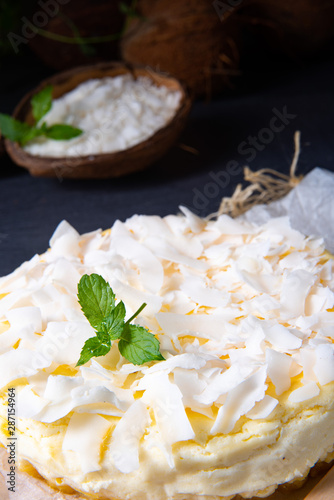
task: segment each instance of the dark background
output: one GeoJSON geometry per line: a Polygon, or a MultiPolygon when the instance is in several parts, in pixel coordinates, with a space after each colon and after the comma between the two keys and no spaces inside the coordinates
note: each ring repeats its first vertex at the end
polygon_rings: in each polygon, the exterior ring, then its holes
{"type": "MultiPolygon", "coordinates": [[[[110,227],[117,218],[123,220],[135,213],[165,215],[177,212],[179,205],[185,205],[200,215],[206,215],[218,209],[222,196],[230,196],[238,183],[243,181],[242,166],[248,164],[252,170],[270,167],[288,174],[294,151],[293,137],[296,130],[301,130],[301,153],[297,173],[304,175],[316,166],[334,171],[334,67],[333,46],[307,62],[286,61],[271,54],[258,55],[255,48],[253,55],[244,63],[242,75],[235,81],[234,89],[207,102],[203,100],[195,103],[184,131],[179,141],[165,157],[143,172],[116,179],[99,181],[93,180],[82,181],[74,180],[33,178],[23,169],[14,165],[6,155],[0,156],[0,276],[10,273],[22,262],[47,249],[49,239],[60,221],[65,218],[80,232],[110,227]],[[289,115],[295,115],[281,132],[277,132],[267,145],[260,144],[262,150],[253,155],[238,152],[241,143],[248,142],[250,136],[257,137],[263,128],[268,127],[275,108],[282,112],[285,106],[289,115]],[[226,174],[226,167],[234,159],[238,167],[226,174]],[[212,181],[212,172],[223,180],[220,186],[212,181]],[[186,151],[182,145],[195,149],[197,153],[186,151]]],[[[8,57],[2,61],[0,68],[0,112],[10,113],[23,95],[38,84],[42,79],[54,73],[27,50],[18,58],[8,57]]]]}

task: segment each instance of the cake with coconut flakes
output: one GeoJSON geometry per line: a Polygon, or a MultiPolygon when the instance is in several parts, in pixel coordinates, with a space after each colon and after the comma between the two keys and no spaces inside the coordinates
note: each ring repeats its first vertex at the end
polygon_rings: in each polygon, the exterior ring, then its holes
{"type": "Polygon", "coordinates": [[[69,486],[88,498],[140,500],[233,499],[237,494],[244,498],[270,496],[279,485],[302,480],[316,463],[334,459],[334,266],[320,239],[305,236],[290,227],[288,218],[275,218],[260,226],[221,215],[214,220],[203,220],[182,207],[182,215],[173,216],[133,216],[124,223],[117,221],[109,231],[100,230],[81,235],[66,222],[61,222],[50,241],[50,248],[42,255],[37,255],[0,281],[0,385],[1,389],[0,440],[5,448],[8,442],[8,390],[16,389],[16,430],[19,466],[24,470],[30,464],[54,487],[69,486]],[[85,342],[95,334],[78,301],[78,283],[85,274],[98,274],[110,285],[116,296],[116,303],[124,301],[127,320],[145,303],[134,323],[147,329],[160,343],[160,351],[164,359],[134,364],[121,355],[117,339],[106,355],[92,358],[80,366],[76,365],[85,342]]]}

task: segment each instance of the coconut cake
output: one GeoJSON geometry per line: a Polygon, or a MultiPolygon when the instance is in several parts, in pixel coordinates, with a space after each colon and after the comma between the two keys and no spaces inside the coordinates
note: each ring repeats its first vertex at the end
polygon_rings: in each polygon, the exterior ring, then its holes
{"type": "Polygon", "coordinates": [[[334,438],[334,293],[333,262],[320,239],[306,236],[291,228],[287,217],[275,218],[260,226],[223,215],[214,220],[203,220],[182,206],[182,214],[164,217],[135,215],[124,222],[116,221],[109,231],[98,230],[81,235],[65,221],[58,226],[45,253],[35,256],[12,273],[0,279],[0,389],[0,441],[5,448],[8,442],[8,389],[16,388],[16,428],[19,468],[30,464],[55,488],[68,486],[90,498],[141,500],[233,499],[237,494],[244,498],[270,496],[279,485],[301,480],[317,462],[333,460],[334,438]],[[107,356],[94,358],[82,366],[76,366],[83,344],[95,334],[77,302],[77,285],[83,274],[99,273],[111,286],[118,300],[126,304],[127,317],[131,316],[144,301],[147,305],[135,321],[158,339],[164,360],[134,365],[121,356],[115,341],[107,356]]]}

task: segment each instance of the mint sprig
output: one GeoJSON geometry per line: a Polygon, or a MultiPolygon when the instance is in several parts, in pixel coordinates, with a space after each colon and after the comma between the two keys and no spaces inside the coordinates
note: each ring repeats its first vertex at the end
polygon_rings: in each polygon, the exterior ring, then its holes
{"type": "Polygon", "coordinates": [[[146,305],[144,302],[131,318],[125,322],[126,309],[122,300],[115,306],[115,295],[109,284],[98,274],[85,275],[81,279],[78,285],[78,299],[84,314],[93,328],[95,329],[96,336],[88,339],[83,346],[77,366],[85,364],[93,357],[105,356],[111,349],[112,341],[118,340],[118,348],[122,356],[135,365],[139,365],[152,360],[162,360],[164,359],[160,352],[160,342],[145,328],[131,323],[140,313],[146,305]]]}
{"type": "Polygon", "coordinates": [[[36,122],[40,121],[45,114],[51,109],[52,105],[52,96],[53,88],[50,84],[49,86],[47,86],[38,93],[33,96],[31,100],[32,112],[34,118],[36,122]]]}
{"type": "Polygon", "coordinates": [[[12,141],[17,142],[23,146],[28,142],[39,136],[43,136],[55,140],[68,140],[83,134],[82,130],[66,124],[56,124],[48,127],[45,122],[38,126],[36,125],[52,107],[52,97],[53,87],[49,85],[33,96],[31,100],[32,114],[34,119],[34,123],[31,127],[29,124],[16,120],[9,115],[0,113],[0,130],[2,135],[12,141]]]}

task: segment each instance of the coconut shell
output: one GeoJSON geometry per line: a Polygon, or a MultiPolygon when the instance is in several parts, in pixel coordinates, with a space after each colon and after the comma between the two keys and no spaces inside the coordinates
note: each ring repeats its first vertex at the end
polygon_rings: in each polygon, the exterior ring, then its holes
{"type": "Polygon", "coordinates": [[[135,78],[142,76],[148,77],[154,84],[181,91],[181,102],[173,117],[161,128],[145,140],[125,150],[107,153],[76,157],[59,157],[61,158],[35,156],[30,154],[18,144],[7,139],[5,143],[8,154],[16,164],[29,170],[32,175],[40,177],[51,177],[81,179],[95,178],[100,179],[117,177],[142,170],[161,158],[174,144],[185,126],[192,102],[185,88],[174,78],[140,67],[129,67],[117,61],[76,68],[55,75],[42,82],[37,88],[26,94],[14,110],[13,117],[18,120],[32,124],[31,98],[48,85],[53,85],[53,99],[57,98],[70,91],[85,81],[96,78],[113,77],[125,74],[130,74],[135,78]]]}
{"type": "Polygon", "coordinates": [[[185,83],[193,94],[198,95],[219,91],[231,86],[232,77],[238,72],[239,58],[239,51],[238,47],[240,38],[239,24],[228,18],[222,23],[211,2],[204,0],[190,0],[184,3],[177,0],[141,0],[138,5],[142,18],[134,20],[129,26],[121,42],[121,50],[123,59],[133,64],[148,65],[161,71],[169,73],[185,83]]]}

